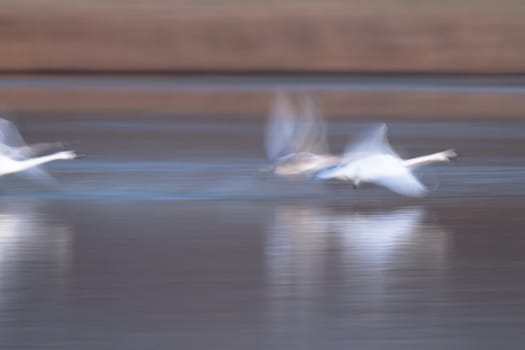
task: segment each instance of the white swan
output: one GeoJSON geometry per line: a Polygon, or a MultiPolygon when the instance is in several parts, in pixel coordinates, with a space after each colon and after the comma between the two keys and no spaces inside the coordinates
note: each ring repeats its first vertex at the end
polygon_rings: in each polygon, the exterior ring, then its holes
{"type": "Polygon", "coordinates": [[[0,117],[0,176],[21,172],[24,172],[40,180],[49,180],[49,176],[37,166],[56,160],[69,160],[77,158],[77,154],[73,151],[63,151],[44,156],[29,158],[40,153],[49,148],[57,147],[60,143],[42,143],[31,145],[27,145],[16,128],[13,123],[0,117]]]}
{"type": "Polygon", "coordinates": [[[318,179],[335,179],[351,181],[355,189],[362,182],[374,183],[385,187],[399,194],[415,197],[423,196],[427,191],[424,185],[413,175],[412,170],[417,167],[438,162],[446,162],[457,156],[455,151],[451,149],[441,152],[406,160],[401,159],[391,148],[386,135],[387,129],[385,123],[381,125],[360,142],[347,148],[339,164],[332,168],[319,171],[314,177],[318,179]]]}
{"type": "Polygon", "coordinates": [[[301,96],[300,101],[300,114],[294,109],[289,98],[282,93],[278,93],[275,98],[274,104],[266,126],[265,143],[267,156],[272,164],[268,170],[277,175],[289,177],[310,175],[320,170],[337,164],[339,157],[329,154],[327,145],[325,132],[326,126],[312,100],[307,96],[301,96]]]}

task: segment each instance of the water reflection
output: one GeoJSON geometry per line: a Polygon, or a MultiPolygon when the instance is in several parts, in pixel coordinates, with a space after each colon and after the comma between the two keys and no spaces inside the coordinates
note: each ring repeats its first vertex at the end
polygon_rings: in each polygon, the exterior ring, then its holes
{"type": "Polygon", "coordinates": [[[21,201],[19,202],[0,202],[0,324],[5,323],[2,328],[12,335],[20,326],[29,327],[40,318],[53,318],[58,310],[54,308],[40,309],[39,305],[54,300],[59,300],[65,291],[65,284],[67,280],[71,258],[71,232],[69,226],[46,215],[44,207],[33,201],[21,201]],[[7,329],[11,326],[11,332],[7,329]]]}
{"type": "Polygon", "coordinates": [[[337,315],[345,310],[353,317],[346,317],[344,322],[361,322],[376,318],[382,319],[404,298],[417,300],[417,290],[430,290],[439,294],[447,265],[448,233],[441,227],[428,221],[424,208],[412,207],[386,211],[352,211],[347,209],[306,206],[285,205],[277,208],[274,221],[269,227],[265,249],[266,255],[266,282],[268,287],[269,319],[272,329],[277,331],[289,327],[291,321],[296,329],[312,327],[312,322],[318,322],[320,314],[327,313],[337,315]]]}

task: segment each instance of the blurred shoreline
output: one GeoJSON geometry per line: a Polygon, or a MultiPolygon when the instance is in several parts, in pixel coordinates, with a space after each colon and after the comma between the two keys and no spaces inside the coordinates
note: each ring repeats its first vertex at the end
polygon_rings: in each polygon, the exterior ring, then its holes
{"type": "Polygon", "coordinates": [[[525,33],[525,3],[517,0],[489,1],[470,0],[454,1],[427,1],[395,0],[347,1],[331,0],[320,2],[293,0],[263,2],[226,0],[214,2],[203,0],[102,1],[98,0],[72,3],[61,0],[5,0],[0,15],[0,45],[2,52],[0,59],[0,71],[49,71],[157,72],[163,71],[238,72],[407,73],[484,73],[525,73],[525,48],[521,43],[525,33]]]}
{"type": "Polygon", "coordinates": [[[525,36],[525,2],[517,0],[414,1],[410,0],[326,0],[321,3],[308,0],[256,1],[220,0],[153,0],[149,1],[101,0],[70,2],[62,0],[4,0],[0,13],[0,104],[3,109],[15,113],[82,115],[88,113],[138,116],[167,115],[178,118],[203,116],[260,119],[265,118],[275,89],[311,93],[328,118],[367,120],[515,120],[525,118],[525,46],[520,44],[525,36]]]}
{"type": "Polygon", "coordinates": [[[131,74],[2,74],[0,78],[0,105],[6,113],[64,116],[68,118],[101,118],[108,115],[135,118],[150,118],[154,116],[164,116],[172,118],[225,118],[261,120],[266,116],[275,92],[279,90],[294,93],[308,93],[315,99],[324,114],[331,119],[380,120],[499,120],[522,120],[525,115],[525,75],[418,75],[278,74],[131,74]]]}

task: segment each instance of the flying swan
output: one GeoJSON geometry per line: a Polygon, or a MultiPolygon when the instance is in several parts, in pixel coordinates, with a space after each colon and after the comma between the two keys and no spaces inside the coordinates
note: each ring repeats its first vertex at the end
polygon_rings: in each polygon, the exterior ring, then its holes
{"type": "Polygon", "coordinates": [[[340,158],[329,153],[326,138],[326,124],[310,97],[304,95],[299,98],[299,113],[295,109],[287,95],[279,92],[275,98],[273,106],[266,125],[265,138],[266,154],[272,166],[265,170],[276,175],[290,178],[310,176],[322,169],[336,165],[340,158]]]}
{"type": "Polygon", "coordinates": [[[50,180],[49,175],[37,166],[56,160],[69,160],[77,158],[77,154],[73,151],[63,151],[43,156],[35,156],[49,149],[54,148],[60,145],[59,143],[43,143],[27,145],[16,128],[13,123],[0,117],[0,176],[22,172],[38,180],[50,180]]]}
{"type": "Polygon", "coordinates": [[[427,190],[423,184],[413,175],[412,170],[418,167],[434,163],[449,161],[457,156],[456,152],[452,149],[432,154],[405,160],[399,157],[392,149],[387,139],[387,128],[385,124],[381,124],[359,142],[347,147],[339,163],[334,167],[320,170],[313,177],[322,180],[335,179],[352,182],[354,188],[365,182],[372,183],[385,187],[399,194],[414,197],[420,197],[426,194],[427,190]]]}

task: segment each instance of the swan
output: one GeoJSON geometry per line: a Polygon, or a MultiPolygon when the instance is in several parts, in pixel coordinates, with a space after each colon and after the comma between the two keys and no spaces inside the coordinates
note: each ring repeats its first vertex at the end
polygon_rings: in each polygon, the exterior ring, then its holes
{"type": "Polygon", "coordinates": [[[4,176],[10,174],[22,172],[40,180],[49,180],[49,176],[37,166],[56,160],[70,160],[78,157],[74,151],[62,151],[43,156],[35,156],[49,149],[61,146],[61,143],[40,143],[31,145],[27,145],[14,124],[6,119],[0,117],[0,176],[4,176]]]}
{"type": "Polygon", "coordinates": [[[426,187],[416,178],[412,172],[415,168],[434,163],[450,161],[458,155],[453,149],[405,160],[399,157],[392,149],[387,139],[387,128],[385,124],[381,124],[361,141],[347,148],[344,153],[339,164],[331,168],[321,170],[315,174],[313,178],[322,180],[333,179],[351,181],[355,189],[364,182],[373,183],[385,187],[399,194],[414,197],[421,197],[427,193],[426,187]]]}
{"type": "Polygon", "coordinates": [[[299,99],[300,113],[295,110],[288,96],[282,93],[277,93],[274,102],[273,107],[268,119],[265,132],[265,140],[266,154],[272,166],[265,170],[276,175],[287,177],[308,176],[322,169],[336,165],[340,158],[329,153],[326,141],[326,126],[319,112],[310,97],[304,95],[299,99]]]}

